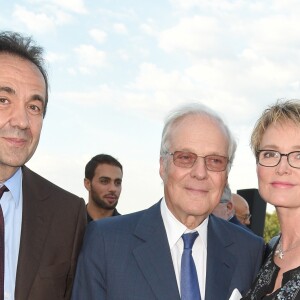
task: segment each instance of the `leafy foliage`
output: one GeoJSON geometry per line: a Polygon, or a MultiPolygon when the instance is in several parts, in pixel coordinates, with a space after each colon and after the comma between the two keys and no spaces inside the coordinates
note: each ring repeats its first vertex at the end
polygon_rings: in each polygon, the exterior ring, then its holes
{"type": "Polygon", "coordinates": [[[275,211],[272,213],[266,213],[265,223],[264,232],[264,238],[265,242],[267,242],[273,237],[276,235],[278,235],[280,231],[280,227],[276,212],[275,211]]]}

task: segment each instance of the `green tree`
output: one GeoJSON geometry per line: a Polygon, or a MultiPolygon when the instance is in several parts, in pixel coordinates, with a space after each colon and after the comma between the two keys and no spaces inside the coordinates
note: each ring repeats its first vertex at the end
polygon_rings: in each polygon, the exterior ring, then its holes
{"type": "Polygon", "coordinates": [[[274,213],[266,213],[265,223],[264,232],[264,238],[265,242],[268,242],[274,236],[279,234],[280,230],[279,222],[277,216],[276,211],[272,212],[274,213]]]}

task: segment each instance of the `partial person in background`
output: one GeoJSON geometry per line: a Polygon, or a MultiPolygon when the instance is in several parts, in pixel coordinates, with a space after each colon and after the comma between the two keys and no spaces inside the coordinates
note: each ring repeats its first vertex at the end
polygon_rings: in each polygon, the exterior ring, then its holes
{"type": "Polygon", "coordinates": [[[276,242],[272,252],[268,256],[253,285],[243,300],[254,300],[266,299],[270,300],[285,299],[300,299],[300,100],[291,100],[289,101],[279,101],[265,110],[257,122],[253,130],[251,137],[251,146],[256,158],[257,165],[258,185],[260,195],[266,202],[275,206],[279,221],[281,230],[280,238],[276,242]]]}
{"type": "Polygon", "coordinates": [[[236,216],[234,207],[233,196],[234,194],[232,193],[230,188],[228,184],[227,184],[222,195],[221,199],[219,203],[213,211],[213,214],[232,223],[242,227],[242,228],[251,232],[252,232],[249,228],[240,222],[236,216]]]}
{"type": "Polygon", "coordinates": [[[24,165],[34,154],[38,144],[48,101],[48,81],[42,55],[44,50],[35,44],[31,37],[26,37],[14,32],[0,32],[0,185],[1,189],[0,228],[0,299],[31,300],[51,300],[70,299],[70,295],[76,267],[77,258],[81,245],[86,224],[86,216],[84,200],[62,189],[30,170],[24,165]]]}
{"type": "Polygon", "coordinates": [[[246,199],[244,199],[241,195],[234,193],[232,193],[232,201],[234,206],[235,214],[236,218],[238,219],[240,223],[246,226],[250,225],[251,223],[250,218],[251,220],[251,213],[250,215],[249,205],[246,199]]]}
{"type": "Polygon", "coordinates": [[[123,168],[118,160],[111,156],[106,154],[100,154],[93,157],[87,164],[85,168],[85,172],[84,185],[88,192],[87,215],[88,222],[108,217],[120,215],[116,208],[122,189],[123,168]]]}
{"type": "Polygon", "coordinates": [[[223,219],[228,221],[231,220],[234,215],[234,209],[233,204],[231,200],[231,190],[228,184],[225,187],[221,198],[220,201],[213,211],[212,213],[216,216],[223,219]]]}
{"type": "MultiPolygon", "coordinates": [[[[242,293],[249,289],[260,267],[263,255],[264,245],[263,240],[234,225],[211,214],[219,202],[228,178],[236,147],[236,143],[229,129],[215,112],[200,104],[187,104],[170,113],[163,129],[160,154],[160,166],[159,173],[163,181],[164,189],[164,197],[152,207],[142,211],[114,218],[108,218],[90,223],[87,230],[83,247],[80,255],[72,297],[73,300],[113,300],[117,299],[128,300],[137,299],[150,300],[159,299],[170,300],[191,299],[228,300],[236,288],[242,293]]],[[[137,198],[145,195],[137,195],[137,198]]]]}

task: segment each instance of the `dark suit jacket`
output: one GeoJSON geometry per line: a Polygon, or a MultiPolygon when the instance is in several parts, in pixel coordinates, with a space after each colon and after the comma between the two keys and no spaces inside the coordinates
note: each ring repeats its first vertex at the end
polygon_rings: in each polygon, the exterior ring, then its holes
{"type": "MultiPolygon", "coordinates": [[[[160,202],[145,211],[91,222],[88,226],[78,264],[72,295],[72,300],[98,300],[102,299],[115,300],[150,300],[154,299],[169,300],[180,300],[180,298],[168,241],[160,210],[160,202]]],[[[226,221],[210,215],[208,226],[206,293],[206,300],[228,300],[234,288],[238,288],[242,292],[248,290],[260,267],[263,254],[264,244],[262,239],[226,221]]]]}
{"type": "Polygon", "coordinates": [[[23,196],[23,207],[21,236],[16,279],[15,296],[15,300],[51,300],[70,299],[70,295],[74,276],[77,258],[81,245],[86,223],[86,214],[84,200],[58,187],[30,170],[25,165],[22,169],[23,173],[23,182],[22,186],[23,196]]]}
{"type": "Polygon", "coordinates": [[[228,221],[235,224],[239,226],[246,226],[244,225],[239,221],[235,215],[233,215],[228,221]]]}
{"type": "Polygon", "coordinates": [[[254,234],[252,230],[245,225],[241,223],[235,215],[233,215],[233,217],[228,220],[230,222],[234,224],[242,227],[243,229],[248,231],[252,233],[253,234],[254,234]]]}

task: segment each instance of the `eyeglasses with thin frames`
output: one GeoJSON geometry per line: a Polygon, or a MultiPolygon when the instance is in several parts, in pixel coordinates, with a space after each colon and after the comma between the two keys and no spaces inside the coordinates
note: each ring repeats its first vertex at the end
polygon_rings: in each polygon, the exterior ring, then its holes
{"type": "Polygon", "coordinates": [[[258,154],[257,156],[258,162],[261,166],[268,167],[273,167],[277,166],[280,162],[283,156],[287,156],[287,161],[290,166],[294,168],[300,169],[300,151],[294,151],[284,154],[286,153],[281,153],[277,151],[273,150],[260,150],[256,153],[258,154]]]}
{"type": "Polygon", "coordinates": [[[174,165],[175,165],[182,168],[192,168],[199,157],[204,159],[205,167],[206,165],[207,170],[215,172],[221,172],[225,170],[227,166],[229,161],[228,157],[217,155],[213,155],[201,156],[191,152],[183,151],[176,151],[171,153],[169,152],[164,153],[173,156],[173,161],[174,165]]]}
{"type": "Polygon", "coordinates": [[[241,215],[237,215],[237,214],[235,215],[244,221],[249,220],[250,220],[250,219],[252,215],[251,214],[241,215]]]}

